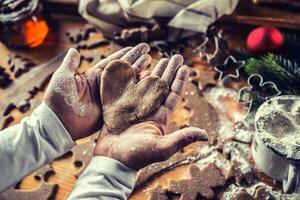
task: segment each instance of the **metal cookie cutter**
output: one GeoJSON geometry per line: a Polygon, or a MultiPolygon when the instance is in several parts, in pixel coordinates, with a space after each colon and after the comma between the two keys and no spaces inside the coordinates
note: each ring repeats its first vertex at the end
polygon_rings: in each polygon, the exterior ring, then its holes
{"type": "Polygon", "coordinates": [[[199,57],[203,60],[205,60],[210,64],[212,60],[219,56],[217,55],[222,51],[226,51],[227,45],[227,41],[226,43],[223,39],[223,30],[218,28],[214,26],[210,27],[206,34],[201,35],[203,38],[203,42],[195,48],[192,50],[193,54],[198,54],[199,57]]]}
{"type": "Polygon", "coordinates": [[[151,48],[153,48],[158,51],[159,55],[162,57],[170,58],[171,57],[175,54],[179,54],[183,53],[185,46],[184,44],[180,43],[172,43],[161,40],[157,40],[150,43],[151,48]]]}
{"type": "Polygon", "coordinates": [[[210,38],[207,36],[205,36],[204,40],[200,45],[196,47],[193,51],[194,54],[198,54],[198,56],[202,59],[207,60],[208,63],[210,63],[212,59],[214,59],[219,51],[219,38],[217,36],[213,36],[214,50],[212,53],[207,53],[210,47],[210,38]]]}
{"type": "Polygon", "coordinates": [[[218,80],[223,81],[231,77],[232,78],[238,79],[240,75],[239,71],[243,66],[245,63],[245,61],[241,60],[237,60],[231,55],[229,55],[224,62],[224,64],[218,65],[214,68],[219,74],[218,80]]]}
{"type": "Polygon", "coordinates": [[[247,122],[252,124],[254,122],[254,118],[257,108],[265,101],[281,94],[281,91],[279,90],[274,82],[268,81],[264,82],[262,76],[258,74],[253,74],[249,76],[247,81],[248,85],[244,87],[239,90],[238,97],[237,101],[241,103],[246,104],[249,106],[246,114],[245,119],[247,122]]]}

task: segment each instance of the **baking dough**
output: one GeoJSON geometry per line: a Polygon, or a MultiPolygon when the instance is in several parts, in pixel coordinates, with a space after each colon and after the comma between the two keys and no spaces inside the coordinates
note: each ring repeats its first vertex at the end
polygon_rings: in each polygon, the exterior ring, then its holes
{"type": "Polygon", "coordinates": [[[206,199],[212,199],[214,196],[214,192],[212,188],[225,185],[225,180],[221,172],[215,165],[211,163],[201,170],[195,165],[190,166],[189,171],[191,176],[192,177],[188,179],[176,180],[170,180],[169,183],[169,191],[176,194],[180,194],[180,200],[194,200],[198,199],[198,195],[206,199]]]}
{"type": "Polygon", "coordinates": [[[169,93],[169,89],[166,82],[155,76],[149,76],[138,82],[138,81],[131,65],[127,62],[121,60],[117,60],[111,62],[104,70],[100,80],[100,96],[103,107],[103,114],[104,122],[110,131],[119,131],[126,128],[131,124],[138,121],[149,114],[161,105],[169,93]]]}

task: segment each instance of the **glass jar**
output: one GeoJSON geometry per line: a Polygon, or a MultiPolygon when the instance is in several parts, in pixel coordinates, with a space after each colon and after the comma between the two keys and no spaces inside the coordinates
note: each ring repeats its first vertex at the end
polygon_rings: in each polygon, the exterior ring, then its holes
{"type": "Polygon", "coordinates": [[[43,12],[43,8],[39,1],[40,0],[0,0],[0,40],[9,47],[17,48],[20,47],[25,47],[34,48],[40,46],[44,41],[49,31],[49,27],[45,16],[43,12]]]}

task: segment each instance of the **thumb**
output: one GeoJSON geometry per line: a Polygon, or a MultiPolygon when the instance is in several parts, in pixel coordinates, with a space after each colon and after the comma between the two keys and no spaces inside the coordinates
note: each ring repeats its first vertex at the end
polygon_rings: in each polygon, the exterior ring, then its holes
{"type": "Polygon", "coordinates": [[[163,159],[167,159],[180,150],[186,146],[196,141],[207,141],[208,137],[206,131],[202,129],[194,127],[189,127],[174,132],[161,138],[159,142],[157,147],[163,158],[163,159]]]}
{"type": "Polygon", "coordinates": [[[65,56],[63,61],[58,70],[63,71],[67,70],[71,72],[76,73],[78,70],[80,62],[80,56],[79,52],[75,49],[74,48],[70,48],[65,56]]]}

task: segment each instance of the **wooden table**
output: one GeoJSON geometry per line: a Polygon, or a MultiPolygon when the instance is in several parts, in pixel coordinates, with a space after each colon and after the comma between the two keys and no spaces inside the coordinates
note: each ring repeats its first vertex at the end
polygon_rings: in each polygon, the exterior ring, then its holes
{"type": "MultiPolygon", "coordinates": [[[[76,30],[85,26],[86,22],[79,18],[61,16],[56,16],[52,17],[55,23],[55,27],[49,35],[49,37],[43,47],[37,49],[22,51],[16,51],[7,49],[3,44],[0,44],[0,57],[5,58],[10,53],[18,53],[30,58],[39,64],[47,61],[59,53],[63,50],[73,46],[70,42],[66,35],[66,31],[76,30]]],[[[85,166],[77,166],[75,162],[74,155],[70,154],[67,154],[61,158],[56,159],[51,165],[54,172],[47,175],[46,180],[47,184],[58,184],[58,190],[52,198],[58,200],[63,200],[70,192],[76,180],[77,172],[85,166]]],[[[147,188],[152,188],[156,183],[167,184],[168,179],[174,179],[178,178],[187,170],[187,166],[181,166],[168,172],[162,176],[140,188],[134,191],[130,199],[133,200],[139,200],[148,198],[147,188]]],[[[227,32],[226,37],[229,42],[230,47],[233,48],[237,46],[245,46],[245,36],[248,31],[248,29],[241,28],[242,32],[235,31],[236,29],[232,30],[230,25],[224,27],[227,32]]],[[[36,179],[32,174],[19,183],[17,188],[24,190],[34,190],[39,187],[40,181],[36,179]]],[[[179,124],[185,124],[188,117],[189,117],[190,113],[184,110],[183,102],[178,109],[173,117],[173,121],[175,121],[179,124]]],[[[241,113],[239,114],[245,113],[244,109],[231,99],[225,99],[224,102],[229,108],[232,108],[231,112],[241,113]]],[[[19,123],[22,118],[31,112],[31,110],[24,114],[15,109],[11,114],[15,120],[10,125],[17,123],[19,123]]],[[[104,54],[111,51],[112,46],[104,46],[95,50],[100,54],[104,54]]],[[[195,143],[184,149],[184,152],[189,152],[203,143],[195,143]]],[[[80,69],[83,71],[91,65],[86,62],[82,62],[80,69]]],[[[76,142],[79,144],[83,144],[91,140],[89,138],[85,138],[76,142]]],[[[195,62],[193,67],[201,69],[205,67],[200,63],[195,62]]],[[[5,59],[0,59],[0,66],[8,67],[5,59]]],[[[40,101],[42,100],[43,92],[40,92],[35,98],[40,101]]],[[[153,51],[152,55],[157,58],[157,54],[153,51]]],[[[0,97],[2,91],[0,89],[0,97]]],[[[174,197],[175,200],[178,197],[174,197]]]]}

